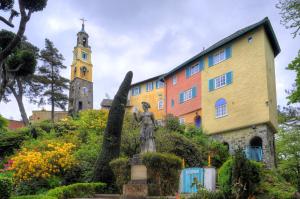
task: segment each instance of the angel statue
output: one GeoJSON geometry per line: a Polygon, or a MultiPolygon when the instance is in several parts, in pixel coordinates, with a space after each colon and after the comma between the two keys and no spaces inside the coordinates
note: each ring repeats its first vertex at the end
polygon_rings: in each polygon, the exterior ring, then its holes
{"type": "Polygon", "coordinates": [[[135,120],[140,123],[141,127],[140,133],[141,149],[141,153],[151,152],[155,152],[156,151],[156,147],[155,142],[154,132],[156,129],[156,125],[153,113],[148,111],[149,108],[151,108],[150,104],[146,102],[142,102],[142,106],[144,111],[143,113],[138,113],[137,109],[133,112],[135,120]]]}

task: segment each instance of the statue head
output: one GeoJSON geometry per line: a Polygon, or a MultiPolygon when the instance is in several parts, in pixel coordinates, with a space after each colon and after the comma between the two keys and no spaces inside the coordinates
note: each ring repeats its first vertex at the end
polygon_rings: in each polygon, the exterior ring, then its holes
{"type": "Polygon", "coordinates": [[[146,111],[150,108],[151,108],[150,104],[147,102],[142,102],[142,106],[144,111],[146,111]]]}

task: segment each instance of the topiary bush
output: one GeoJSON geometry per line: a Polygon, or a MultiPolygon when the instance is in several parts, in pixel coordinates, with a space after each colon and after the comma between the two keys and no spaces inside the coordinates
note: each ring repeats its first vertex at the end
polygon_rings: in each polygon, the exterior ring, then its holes
{"type": "Polygon", "coordinates": [[[110,162],[110,167],[111,167],[114,174],[116,180],[116,184],[120,192],[122,189],[123,185],[129,182],[130,178],[130,166],[129,159],[125,157],[123,157],[115,159],[110,162]]]}
{"type": "Polygon", "coordinates": [[[12,185],[13,187],[12,180],[11,178],[4,177],[0,177],[0,199],[9,199],[12,191],[12,185]]]}
{"type": "Polygon", "coordinates": [[[154,152],[142,154],[142,160],[143,164],[147,167],[148,175],[150,186],[149,188],[158,188],[158,190],[149,190],[149,195],[174,195],[178,191],[179,179],[180,171],[182,162],[180,158],[173,154],[160,153],[154,152]]]}
{"type": "Polygon", "coordinates": [[[229,158],[220,168],[218,172],[218,182],[220,189],[223,193],[227,195],[231,195],[232,179],[232,169],[233,159],[231,158],[229,158]]]}

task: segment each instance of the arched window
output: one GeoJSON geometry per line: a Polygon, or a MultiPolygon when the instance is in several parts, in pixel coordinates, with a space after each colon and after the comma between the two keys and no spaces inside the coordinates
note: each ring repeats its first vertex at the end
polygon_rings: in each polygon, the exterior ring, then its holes
{"type": "Polygon", "coordinates": [[[217,100],[215,104],[216,118],[222,117],[227,115],[227,103],[225,99],[224,98],[220,98],[222,99],[217,100]]]}
{"type": "Polygon", "coordinates": [[[256,136],[254,137],[250,140],[250,146],[253,147],[262,147],[262,139],[260,137],[256,136]]]}
{"type": "Polygon", "coordinates": [[[248,159],[258,161],[262,161],[263,152],[262,149],[263,142],[261,138],[257,136],[254,136],[250,141],[249,146],[246,147],[246,155],[248,159]]]}

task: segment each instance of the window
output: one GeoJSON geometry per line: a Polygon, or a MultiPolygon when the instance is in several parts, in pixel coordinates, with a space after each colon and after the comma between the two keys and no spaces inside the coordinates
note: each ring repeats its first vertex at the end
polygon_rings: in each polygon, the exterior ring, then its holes
{"type": "Polygon", "coordinates": [[[146,91],[148,92],[153,90],[153,82],[150,82],[146,84],[146,91]]]}
{"type": "Polygon", "coordinates": [[[214,65],[221,62],[221,61],[225,60],[225,50],[224,49],[220,51],[213,55],[213,63],[214,65]]]}
{"type": "Polygon", "coordinates": [[[180,117],[179,120],[179,122],[181,125],[185,123],[185,121],[183,117],[180,117]]]}
{"type": "Polygon", "coordinates": [[[195,65],[191,67],[190,70],[190,75],[193,75],[199,72],[199,66],[197,65],[195,65]]]}
{"type": "Polygon", "coordinates": [[[174,107],[175,103],[173,99],[171,101],[171,107],[174,107]]]}
{"type": "Polygon", "coordinates": [[[194,87],[192,88],[180,93],[179,100],[180,103],[182,103],[186,101],[196,97],[196,87],[194,87]]]}
{"type": "Polygon", "coordinates": [[[225,99],[224,98],[220,98],[222,99],[217,100],[215,104],[216,115],[216,119],[217,118],[223,117],[227,115],[227,103],[225,99]]]}
{"type": "Polygon", "coordinates": [[[88,93],[88,88],[87,87],[83,87],[82,89],[83,95],[87,95],[88,93]]]}
{"type": "Polygon", "coordinates": [[[158,102],[158,109],[160,110],[164,109],[163,108],[164,103],[162,99],[161,98],[158,102]]]}
{"type": "Polygon", "coordinates": [[[134,87],[132,90],[132,95],[135,96],[140,94],[140,87],[134,87]]]}
{"type": "Polygon", "coordinates": [[[83,106],[82,101],[79,101],[78,104],[78,110],[82,110],[83,106]]]}
{"type": "Polygon", "coordinates": [[[88,53],[82,52],[82,58],[83,60],[87,60],[88,55],[86,54],[88,53]]]}
{"type": "Polygon", "coordinates": [[[248,38],[248,43],[252,43],[253,39],[253,37],[251,36],[249,37],[248,38]]]}
{"type": "Polygon", "coordinates": [[[220,76],[216,78],[215,79],[215,89],[222,87],[226,85],[226,75],[225,74],[220,76]]]}
{"type": "Polygon", "coordinates": [[[164,82],[163,82],[159,80],[157,81],[156,82],[156,87],[157,89],[165,87],[164,86],[164,82]]]}
{"type": "Polygon", "coordinates": [[[175,74],[172,78],[172,84],[175,85],[176,85],[177,81],[177,78],[175,74]]]}

